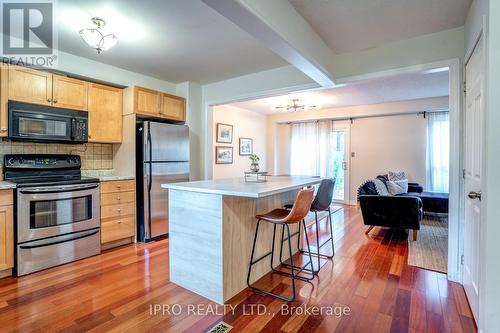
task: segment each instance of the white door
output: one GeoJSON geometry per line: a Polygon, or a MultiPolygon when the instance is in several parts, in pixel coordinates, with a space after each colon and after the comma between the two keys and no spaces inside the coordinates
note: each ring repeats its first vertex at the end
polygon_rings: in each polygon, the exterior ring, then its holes
{"type": "Polygon", "coordinates": [[[334,169],[333,174],[336,179],[333,198],[335,202],[348,204],[349,200],[349,164],[350,146],[349,148],[350,140],[350,124],[336,122],[333,126],[332,140],[331,141],[332,146],[333,168],[334,169]]]}
{"type": "Polygon", "coordinates": [[[477,319],[479,302],[479,274],[480,256],[479,249],[481,222],[481,183],[483,132],[484,100],[484,66],[483,43],[482,38],[477,45],[471,57],[466,66],[466,87],[465,132],[464,176],[465,180],[465,213],[463,274],[463,281],[465,290],[474,315],[477,319]]]}

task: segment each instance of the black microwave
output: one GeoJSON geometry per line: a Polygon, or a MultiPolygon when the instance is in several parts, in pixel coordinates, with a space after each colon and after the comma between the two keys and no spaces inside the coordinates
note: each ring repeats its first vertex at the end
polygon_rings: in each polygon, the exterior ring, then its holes
{"type": "Polygon", "coordinates": [[[9,138],[16,141],[54,142],[67,143],[84,143],[88,142],[88,113],[83,111],[74,110],[12,101],[8,101],[8,128],[9,138]]]}

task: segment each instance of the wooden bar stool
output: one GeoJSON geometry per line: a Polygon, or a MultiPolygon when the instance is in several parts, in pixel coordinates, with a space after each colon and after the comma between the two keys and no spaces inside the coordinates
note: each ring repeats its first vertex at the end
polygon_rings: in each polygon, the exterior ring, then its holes
{"type": "MultiPolygon", "coordinates": [[[[315,274],[306,273],[311,275],[309,276],[298,275],[302,272],[306,272],[304,268],[310,265],[313,272],[312,258],[310,252],[309,241],[306,233],[306,241],[309,252],[309,261],[303,266],[294,266],[293,264],[290,228],[289,225],[299,223],[299,231],[301,222],[306,230],[304,218],[310,210],[314,195],[314,189],[303,189],[298,194],[291,210],[281,209],[276,209],[263,215],[256,215],[257,222],[250,261],[248,270],[247,281],[247,285],[252,289],[277,298],[287,301],[293,301],[296,293],[295,288],[295,279],[300,279],[305,281],[309,281],[313,279],[315,274]],[[253,265],[259,262],[270,255],[271,257],[270,265],[273,272],[284,275],[291,276],[292,280],[292,296],[289,298],[275,294],[270,291],[254,287],[250,283],[250,278],[253,265]],[[277,225],[282,225],[283,234],[286,228],[288,239],[288,248],[290,256],[290,273],[282,271],[273,267],[274,252],[276,231],[277,225]],[[271,251],[254,260],[255,248],[259,227],[261,220],[273,224],[273,238],[271,251]]],[[[283,241],[280,241],[280,249],[283,245],[283,241]]]]}
{"type": "MultiPolygon", "coordinates": [[[[316,252],[300,249],[300,236],[299,236],[297,241],[299,250],[302,253],[311,254],[317,258],[317,270],[313,270],[312,273],[317,274],[320,269],[320,258],[332,259],[334,255],[334,248],[332,224],[330,205],[333,199],[333,193],[336,180],[335,178],[330,179],[328,178],[322,180],[319,187],[311,207],[310,211],[314,213],[315,217],[316,241],[316,252]],[[320,244],[319,235],[319,227],[318,212],[328,211],[327,221],[329,226],[330,235],[329,238],[320,244]],[[327,244],[329,241],[331,244],[332,250],[332,254],[330,255],[320,253],[320,248],[327,244]]],[[[292,209],[294,205],[285,205],[285,209],[292,209]]],[[[296,234],[300,235],[300,226],[296,234]]],[[[284,236],[283,231],[282,233],[282,239],[284,236]]],[[[280,262],[282,257],[280,253],[280,262]]],[[[304,232],[307,236],[307,231],[304,232]]]]}

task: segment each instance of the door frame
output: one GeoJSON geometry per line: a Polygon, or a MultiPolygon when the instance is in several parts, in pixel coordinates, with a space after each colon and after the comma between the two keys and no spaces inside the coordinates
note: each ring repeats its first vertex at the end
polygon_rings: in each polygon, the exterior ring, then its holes
{"type": "MultiPolygon", "coordinates": [[[[463,148],[461,134],[463,124],[462,120],[463,90],[463,65],[459,57],[445,60],[405,67],[341,78],[337,80],[336,84],[348,84],[363,80],[380,78],[395,75],[445,67],[449,67],[449,90],[450,138],[450,178],[448,248],[448,279],[455,282],[462,283],[462,273],[461,256],[463,252],[463,201],[462,154],[463,148]]],[[[204,156],[205,163],[204,168],[204,179],[210,179],[212,174],[213,154],[214,145],[212,140],[213,130],[211,125],[213,121],[213,107],[217,105],[261,98],[270,97],[322,88],[315,83],[309,83],[301,85],[256,92],[211,100],[203,100],[203,125],[205,129],[204,156]]]]}
{"type": "Polygon", "coordinates": [[[343,204],[350,204],[350,167],[351,163],[350,159],[351,151],[350,147],[351,143],[351,129],[350,122],[346,121],[333,121],[332,131],[346,131],[345,145],[344,150],[345,148],[345,161],[347,165],[345,170],[344,177],[344,200],[333,200],[333,202],[343,204]]]}
{"type": "MultiPolygon", "coordinates": [[[[482,126],[481,141],[480,146],[483,148],[481,168],[481,189],[482,191],[485,184],[484,177],[485,175],[484,150],[486,139],[486,97],[486,62],[487,58],[486,49],[486,41],[483,35],[483,31],[481,31],[478,36],[470,52],[464,61],[463,68],[464,85],[466,86],[467,82],[467,66],[478,46],[481,42],[482,52],[482,70],[483,76],[481,80],[481,87],[483,98],[483,114],[481,128],[482,126]]],[[[482,275],[483,255],[480,247],[477,260],[479,260],[479,265],[477,281],[478,285],[478,302],[475,315],[476,323],[478,322],[480,303],[481,293],[480,284],[481,286],[482,275]]],[[[481,212],[479,224],[479,246],[484,242],[484,201],[480,201],[480,206],[481,212]]],[[[467,157],[465,149],[466,119],[465,114],[467,106],[467,93],[464,88],[463,100],[464,118],[463,116],[464,139],[464,149],[462,159],[464,164],[467,157]]],[[[465,179],[465,168],[464,171],[464,189],[462,199],[464,214],[464,230],[465,228],[465,204],[468,199],[466,196],[465,179]]],[[[464,244],[462,255],[465,255],[465,236],[463,240],[464,244]]],[[[465,276],[465,271],[461,273],[465,276]]]]}

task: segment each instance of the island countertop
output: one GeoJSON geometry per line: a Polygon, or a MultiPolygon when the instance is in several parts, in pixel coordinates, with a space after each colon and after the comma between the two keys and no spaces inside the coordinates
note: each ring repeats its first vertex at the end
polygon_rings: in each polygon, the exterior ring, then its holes
{"type": "Polygon", "coordinates": [[[254,182],[245,182],[244,178],[233,178],[214,180],[210,180],[187,182],[163,184],[161,186],[166,189],[181,190],[193,192],[216,194],[231,196],[254,198],[259,198],[300,188],[307,186],[318,184],[322,180],[318,177],[296,176],[267,176],[267,182],[258,183],[254,182]]]}

